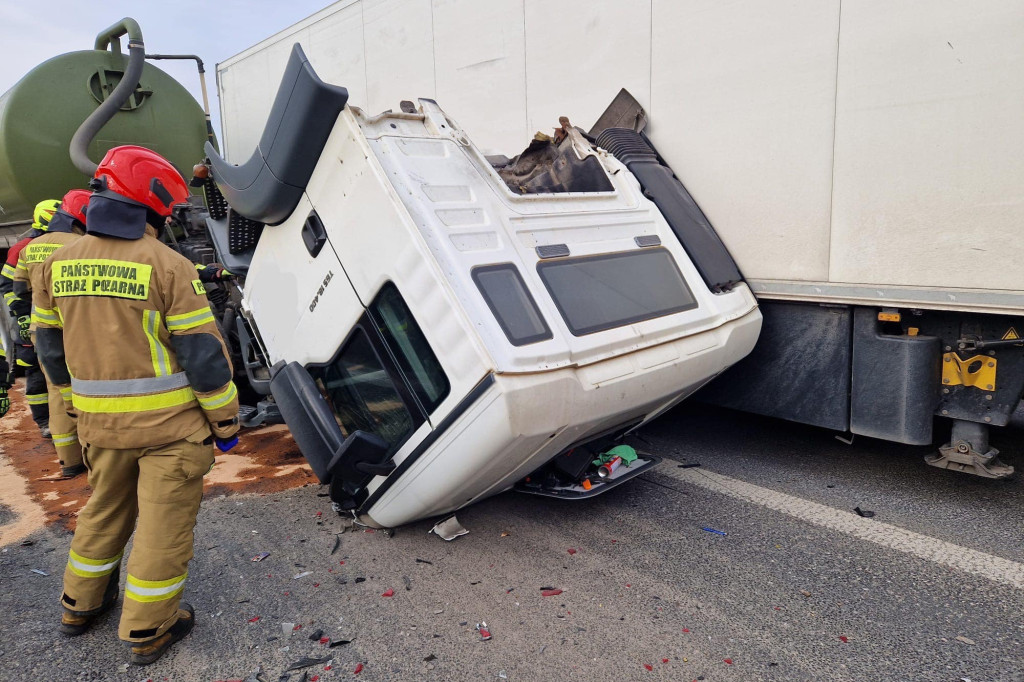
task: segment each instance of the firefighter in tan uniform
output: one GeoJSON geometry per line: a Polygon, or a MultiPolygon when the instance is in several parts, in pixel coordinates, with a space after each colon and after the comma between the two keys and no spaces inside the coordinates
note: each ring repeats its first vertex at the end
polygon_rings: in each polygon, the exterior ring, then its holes
{"type": "Polygon", "coordinates": [[[162,225],[172,206],[187,200],[188,190],[179,173],[161,156],[143,147],[123,146],[108,151],[95,174],[86,236],[54,253],[43,265],[43,284],[35,291],[33,312],[42,363],[61,389],[69,384],[92,495],[79,517],[64,578],[62,633],[79,636],[116,601],[122,552],[134,529],[134,548],[129,558],[119,637],[130,643],[132,664],[150,664],[193,628],[194,609],[180,600],[193,552],[193,531],[202,495],[202,479],[214,463],[214,441],[225,452],[236,442],[238,403],[229,357],[193,264],[160,242],[154,225],[162,225]]]}
{"type": "MultiPolygon", "coordinates": [[[[87,190],[75,189],[65,195],[46,228],[45,233],[29,242],[20,252],[14,275],[13,290],[19,301],[27,302],[25,313],[29,315],[33,291],[42,285],[42,263],[55,251],[78,240],[84,232],[86,219],[85,212],[91,193],[87,190]]],[[[49,420],[52,442],[56,450],[63,477],[73,477],[85,472],[75,421],[67,414],[64,405],[64,396],[47,375],[46,380],[48,396],[49,420]]],[[[34,330],[30,339],[35,343],[34,330]]]]}

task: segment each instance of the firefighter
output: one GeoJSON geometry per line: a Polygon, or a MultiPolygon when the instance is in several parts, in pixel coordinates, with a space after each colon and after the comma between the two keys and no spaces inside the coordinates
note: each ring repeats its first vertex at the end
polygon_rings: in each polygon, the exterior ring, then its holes
{"type": "Polygon", "coordinates": [[[41,359],[52,379],[63,389],[69,384],[92,495],[79,516],[63,580],[61,632],[70,637],[82,634],[117,600],[119,572],[125,545],[134,532],[118,635],[131,646],[131,663],[148,666],[191,631],[195,619],[193,607],[180,601],[193,551],[193,531],[202,495],[202,478],[214,464],[214,445],[227,452],[237,441],[238,400],[228,353],[192,263],[160,242],[156,233],[175,204],[187,201],[188,190],[183,178],[165,158],[140,146],[118,146],[107,152],[94,174],[86,236],[54,253],[44,265],[42,285],[34,291],[33,314],[41,359]]]}
{"type": "Polygon", "coordinates": [[[46,380],[39,367],[34,348],[31,343],[29,331],[30,320],[31,300],[20,299],[14,292],[14,281],[19,256],[22,249],[35,238],[45,233],[49,223],[61,203],[57,200],[45,200],[38,203],[34,210],[32,227],[27,236],[20,240],[9,250],[5,265],[0,272],[0,291],[12,317],[17,321],[17,334],[13,344],[11,363],[22,368],[25,374],[25,396],[34,421],[45,438],[50,438],[48,400],[46,380]]]}
{"type": "MultiPolygon", "coordinates": [[[[42,235],[33,239],[20,252],[14,276],[14,291],[20,307],[25,302],[24,309],[19,309],[19,314],[29,314],[33,290],[41,285],[43,261],[62,247],[75,241],[84,233],[86,220],[85,213],[90,194],[89,190],[73,189],[65,195],[42,235]]],[[[47,382],[49,421],[52,442],[56,450],[63,477],[70,478],[85,472],[75,423],[65,410],[63,397],[53,382],[46,377],[47,382]]]]}
{"type": "Polygon", "coordinates": [[[0,343],[0,418],[6,415],[10,408],[10,400],[8,392],[13,383],[13,368],[7,361],[5,349],[0,343]]]}

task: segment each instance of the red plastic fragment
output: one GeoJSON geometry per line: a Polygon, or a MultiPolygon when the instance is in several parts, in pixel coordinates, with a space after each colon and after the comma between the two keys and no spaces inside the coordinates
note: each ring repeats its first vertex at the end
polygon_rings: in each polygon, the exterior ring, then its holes
{"type": "Polygon", "coordinates": [[[314,582],[313,587],[319,587],[320,583],[315,583],[314,582]]]}
{"type": "Polygon", "coordinates": [[[375,533],[376,531],[377,530],[372,528],[368,528],[363,531],[366,533],[375,533]]]}
{"type": "Polygon", "coordinates": [[[247,621],[250,623],[254,623],[260,620],[260,617],[258,616],[254,616],[247,621]]]}
{"type": "Polygon", "coordinates": [[[290,596],[290,592],[286,591],[282,593],[284,594],[282,595],[286,596],[290,596]]]}
{"type": "Polygon", "coordinates": [[[295,624],[293,627],[293,631],[297,631],[303,628],[302,624],[295,624]]]}
{"type": "Polygon", "coordinates": [[[342,561],[339,561],[339,565],[345,565],[345,561],[344,560],[340,560],[342,561]]]}
{"type": "Polygon", "coordinates": [[[653,666],[645,663],[646,664],[643,664],[645,669],[649,671],[653,671],[653,666]]]}
{"type": "Polygon", "coordinates": [[[666,658],[663,658],[662,661],[663,664],[667,664],[668,663],[670,659],[666,658]]]}
{"type": "Polygon", "coordinates": [[[624,586],[627,588],[631,588],[631,584],[628,584],[628,583],[624,586]]]}
{"type": "Polygon", "coordinates": [[[728,665],[732,665],[733,663],[732,659],[727,658],[722,660],[728,665]]]}
{"type": "Polygon", "coordinates": [[[380,595],[383,597],[391,597],[395,594],[394,593],[393,589],[390,588],[380,595]]]}
{"type": "Polygon", "coordinates": [[[562,594],[563,591],[560,589],[551,589],[547,590],[542,590],[542,596],[545,597],[556,596],[562,594]]]}
{"type": "Polygon", "coordinates": [[[682,631],[684,633],[688,633],[691,631],[687,628],[683,628],[682,631]]]}
{"type": "Polygon", "coordinates": [[[842,643],[846,643],[849,641],[847,637],[845,636],[839,636],[840,641],[844,642],[842,643]]]}
{"type": "Polygon", "coordinates": [[[577,550],[573,548],[569,548],[567,552],[571,555],[573,555],[577,553],[577,550]]]}
{"type": "Polygon", "coordinates": [[[320,679],[319,675],[315,675],[310,678],[310,682],[316,682],[320,679]]]}
{"type": "Polygon", "coordinates": [[[613,544],[617,543],[617,540],[613,540],[615,539],[611,540],[612,545],[613,544]]]}
{"type": "Polygon", "coordinates": [[[491,640],[492,635],[486,627],[479,627],[479,632],[483,641],[491,640]]]}
{"type": "Polygon", "coordinates": [[[322,515],[322,511],[317,511],[316,514],[317,517],[321,517],[322,515]]]}
{"type": "Polygon", "coordinates": [[[358,663],[354,670],[354,674],[358,675],[363,669],[363,667],[364,667],[362,663],[358,663]]]}
{"type": "Polygon", "coordinates": [[[330,638],[325,636],[319,639],[319,643],[322,645],[326,645],[330,642],[330,638]]]}

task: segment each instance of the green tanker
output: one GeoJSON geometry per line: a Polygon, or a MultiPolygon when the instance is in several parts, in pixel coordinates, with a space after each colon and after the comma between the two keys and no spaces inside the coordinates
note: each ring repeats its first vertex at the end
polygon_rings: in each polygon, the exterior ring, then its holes
{"type": "MultiPolygon", "coordinates": [[[[31,219],[34,204],[44,199],[61,197],[69,188],[85,188],[89,177],[81,170],[82,163],[74,163],[68,149],[80,126],[109,98],[126,72],[132,73],[128,56],[122,53],[119,36],[128,35],[130,52],[143,54],[142,35],[135,20],[125,19],[98,35],[94,49],[61,54],[37,66],[0,98],[0,254],[31,219]]],[[[192,165],[204,159],[203,145],[211,134],[204,110],[181,84],[152,64],[144,63],[134,89],[122,88],[113,100],[125,98],[108,122],[95,121],[99,131],[81,140],[85,154],[95,164],[111,147],[124,144],[138,144],[155,150],[174,163],[188,178],[192,165]]],[[[197,60],[202,77],[202,62],[192,55],[170,56],[197,60]]],[[[169,58],[163,55],[144,55],[148,58],[169,58]]]]}

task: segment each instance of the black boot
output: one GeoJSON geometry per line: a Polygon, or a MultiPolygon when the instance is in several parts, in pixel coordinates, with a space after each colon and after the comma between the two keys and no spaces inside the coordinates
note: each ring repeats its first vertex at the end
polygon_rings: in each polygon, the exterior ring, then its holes
{"type": "Polygon", "coordinates": [[[92,625],[99,616],[107,612],[115,605],[119,592],[119,585],[120,565],[118,565],[110,575],[101,606],[91,611],[81,612],[73,611],[65,606],[59,630],[64,636],[75,637],[84,634],[92,625]]]}
{"type": "Polygon", "coordinates": [[[194,610],[188,603],[183,602],[179,603],[178,619],[165,633],[153,639],[144,642],[136,643],[131,646],[131,661],[133,665],[145,666],[156,662],[175,643],[189,634],[194,627],[194,610]]]}

